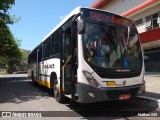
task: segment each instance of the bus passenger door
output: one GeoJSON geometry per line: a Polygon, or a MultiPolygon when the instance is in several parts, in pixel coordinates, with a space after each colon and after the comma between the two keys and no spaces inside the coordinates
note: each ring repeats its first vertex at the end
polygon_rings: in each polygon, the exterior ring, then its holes
{"type": "MultiPolygon", "coordinates": [[[[76,79],[75,77],[77,72],[74,72],[78,69],[77,68],[75,64],[76,63],[75,60],[75,56],[74,54],[77,49],[76,50],[76,45],[74,41],[73,43],[73,39],[75,36],[75,35],[73,36],[73,29],[70,25],[69,27],[66,28],[68,29],[63,30],[63,45],[62,45],[63,47],[62,60],[63,58],[62,63],[63,61],[62,66],[62,82],[63,86],[62,88],[65,95],[66,96],[72,99],[72,100],[76,100],[78,98],[74,97],[76,96],[76,92],[75,87],[76,79]]],[[[76,33],[75,30],[74,33],[76,33]]],[[[75,40],[76,42],[76,39],[75,40]]]]}
{"type": "Polygon", "coordinates": [[[65,30],[63,30],[63,40],[62,45],[63,43],[62,47],[63,45],[62,61],[62,82],[63,86],[62,89],[65,95],[66,96],[71,98],[71,81],[70,83],[71,75],[71,71],[70,73],[71,65],[71,56],[72,58],[71,53],[71,27],[70,27],[65,30]]]}

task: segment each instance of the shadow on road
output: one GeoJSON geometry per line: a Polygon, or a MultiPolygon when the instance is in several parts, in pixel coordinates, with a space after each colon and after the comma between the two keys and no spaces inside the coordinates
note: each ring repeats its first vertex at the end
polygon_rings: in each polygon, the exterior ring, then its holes
{"type": "Polygon", "coordinates": [[[11,78],[7,77],[9,78],[0,78],[0,103],[18,103],[16,104],[28,101],[40,99],[42,97],[46,97],[46,99],[49,95],[50,96],[47,92],[41,92],[45,90],[46,89],[42,90],[36,87],[33,87],[32,84],[31,80],[30,80],[26,77],[9,77],[11,78]]]}
{"type": "Polygon", "coordinates": [[[83,116],[86,120],[86,118],[89,119],[91,117],[114,117],[114,119],[122,118],[127,117],[133,117],[138,116],[138,113],[149,113],[157,109],[156,107],[152,107],[145,105],[140,104],[129,101],[110,101],[106,102],[96,103],[86,104],[82,104],[74,102],[70,102],[67,106],[68,107],[72,110],[76,112],[81,116],[83,116]]]}

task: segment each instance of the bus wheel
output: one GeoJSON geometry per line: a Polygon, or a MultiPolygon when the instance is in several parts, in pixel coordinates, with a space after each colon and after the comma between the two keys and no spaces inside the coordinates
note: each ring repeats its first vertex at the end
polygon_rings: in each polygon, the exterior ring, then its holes
{"type": "Polygon", "coordinates": [[[54,83],[54,96],[57,102],[62,103],[64,101],[64,97],[60,91],[59,89],[57,80],[55,80],[54,83]]]}
{"type": "Polygon", "coordinates": [[[33,70],[31,76],[32,81],[32,85],[35,86],[38,84],[34,81],[34,77],[33,70]]]}
{"type": "Polygon", "coordinates": [[[50,87],[51,89],[53,97],[54,95],[54,82],[57,78],[55,73],[52,73],[50,79],[50,87]]]}

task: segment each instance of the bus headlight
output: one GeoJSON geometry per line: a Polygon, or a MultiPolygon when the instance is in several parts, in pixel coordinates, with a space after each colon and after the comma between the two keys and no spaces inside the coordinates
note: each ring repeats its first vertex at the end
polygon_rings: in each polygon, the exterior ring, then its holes
{"type": "Polygon", "coordinates": [[[83,71],[83,73],[85,77],[91,86],[98,88],[102,87],[100,85],[91,74],[92,73],[86,72],[88,71],[83,71]]]}

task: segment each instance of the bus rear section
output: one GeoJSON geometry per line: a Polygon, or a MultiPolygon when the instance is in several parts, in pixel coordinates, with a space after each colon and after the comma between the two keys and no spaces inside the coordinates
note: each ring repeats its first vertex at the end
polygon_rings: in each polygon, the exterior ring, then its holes
{"type": "Polygon", "coordinates": [[[145,92],[144,69],[143,53],[138,33],[134,22],[130,20],[112,13],[101,11],[89,9],[82,9],[83,15],[82,20],[83,18],[83,23],[84,29],[82,33],[78,35],[78,68],[77,73],[78,85],[77,89],[78,93],[78,101],[82,103],[86,103],[103,101],[114,100],[124,100],[129,99],[145,92]]]}

